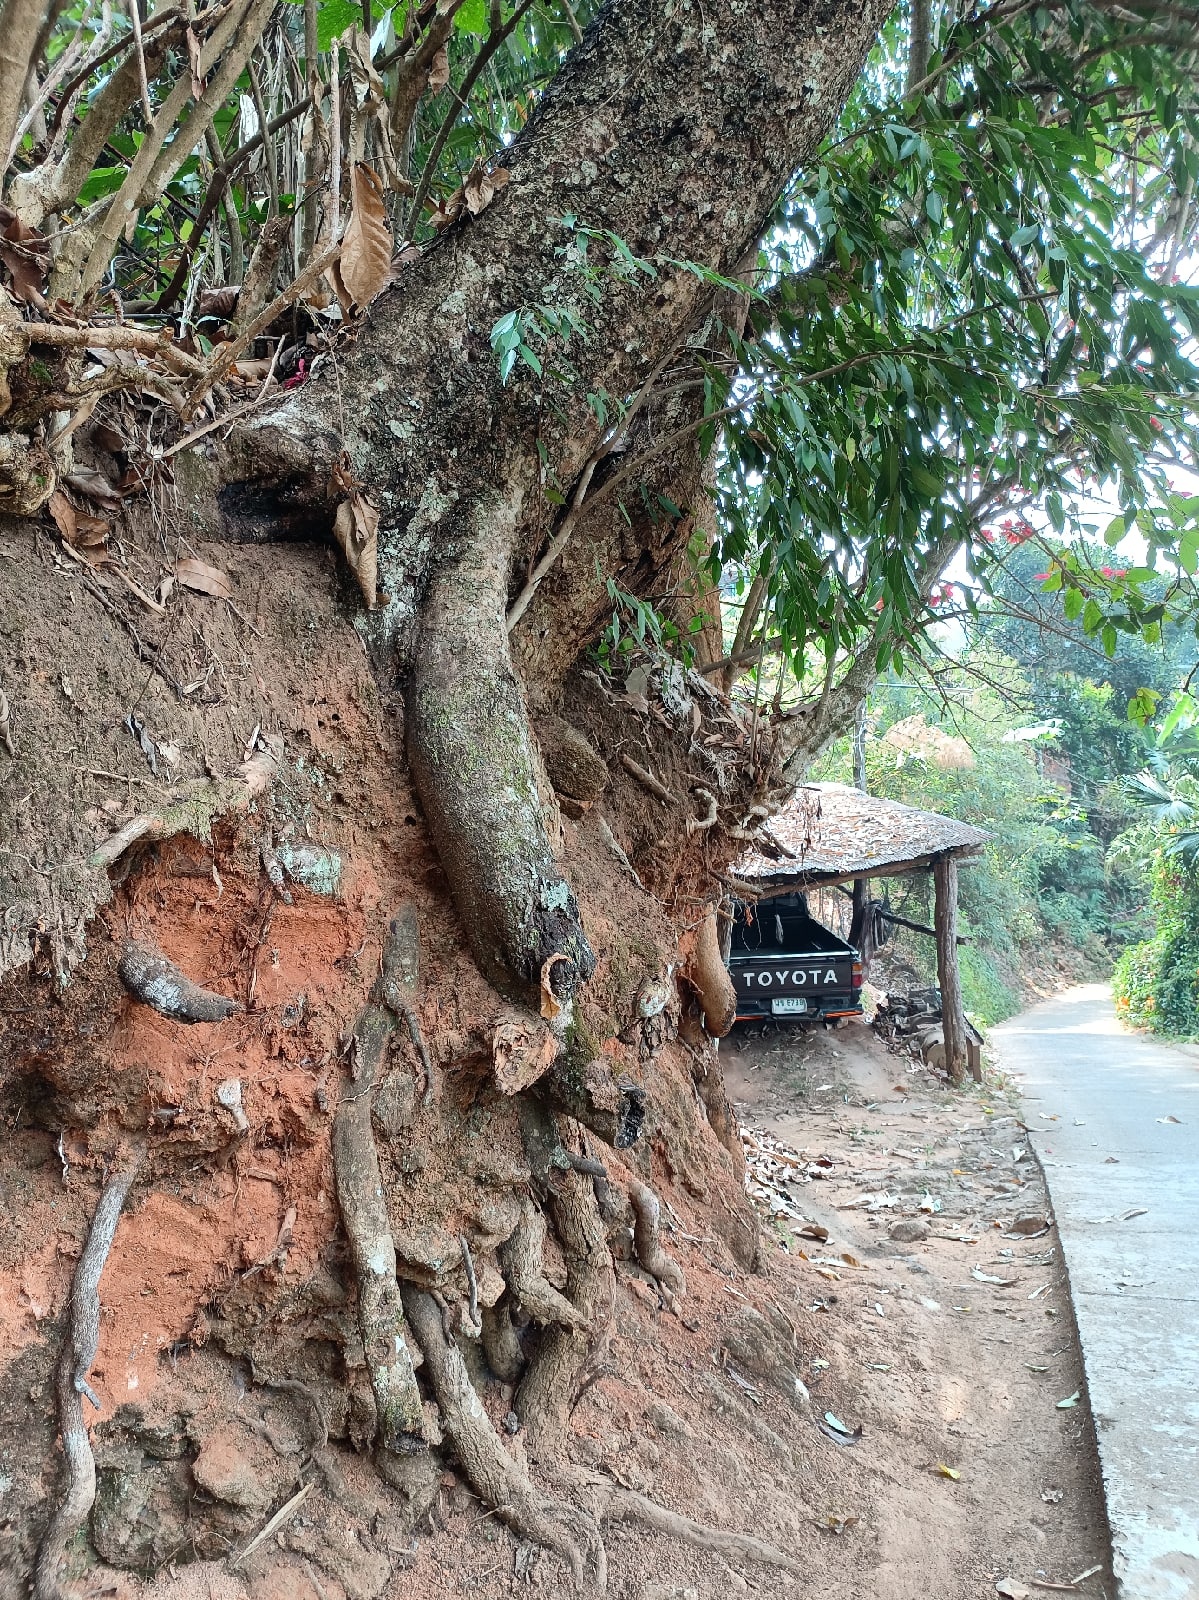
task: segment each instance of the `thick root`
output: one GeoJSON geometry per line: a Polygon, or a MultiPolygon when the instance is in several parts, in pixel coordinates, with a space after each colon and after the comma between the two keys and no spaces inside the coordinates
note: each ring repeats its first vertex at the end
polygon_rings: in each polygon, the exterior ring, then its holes
{"type": "Polygon", "coordinates": [[[750,1535],[722,1530],[681,1515],[638,1493],[621,1488],[600,1473],[574,1466],[562,1468],[563,1478],[588,1496],[598,1520],[633,1522],[653,1532],[675,1538],[694,1547],[712,1551],[728,1558],[753,1560],[767,1566],[799,1576],[808,1571],[802,1563],[777,1547],[750,1535]]]}
{"type": "Polygon", "coordinates": [[[512,667],[505,619],[514,513],[504,506],[478,509],[469,547],[457,561],[447,560],[436,571],[422,611],[407,713],[410,764],[434,841],[475,956],[483,972],[502,989],[511,991],[514,978],[523,998],[537,1001],[546,964],[556,955],[549,980],[558,1003],[566,1007],[596,966],[573,893],[559,871],[545,823],[540,790],[549,788],[533,741],[524,699],[512,667]]]}
{"type": "Polygon", "coordinates": [[[357,1276],[359,1327],[377,1409],[379,1447],[395,1454],[410,1454],[426,1448],[421,1399],[410,1354],[403,1333],[404,1322],[396,1275],[396,1253],[384,1200],[383,1182],[372,1129],[371,1095],[380,1078],[393,1025],[393,1013],[380,1004],[365,1005],[355,1024],[352,1054],[353,1080],[335,1115],[332,1144],[337,1194],[357,1276]]]}
{"type": "Polygon", "coordinates": [[[34,1600],[61,1600],[59,1569],[67,1546],[92,1509],[96,1490],[95,1464],[82,1412],[82,1396],[100,1405],[87,1381],[99,1343],[99,1282],[110,1251],[120,1215],[144,1154],[139,1149],[121,1172],[110,1180],[103,1191],[73,1281],[69,1320],[56,1369],[56,1395],[65,1466],[66,1490],[44,1536],[35,1563],[34,1600]]]}
{"type": "Polygon", "coordinates": [[[514,1301],[537,1322],[546,1325],[558,1324],[573,1328],[585,1327],[586,1317],[545,1278],[542,1261],[546,1232],[545,1219],[533,1201],[525,1200],[520,1223],[501,1251],[500,1259],[504,1277],[514,1301]]]}
{"type": "Polygon", "coordinates": [[[713,909],[697,929],[695,949],[686,971],[686,978],[696,992],[703,1010],[705,1030],[714,1037],[723,1037],[729,1033],[736,1019],[737,1000],[736,992],[721,952],[717,914],[713,909]]]}
{"type": "Polygon", "coordinates": [[[630,1148],[639,1138],[645,1121],[646,1097],[644,1089],[632,1082],[616,1080],[608,1061],[598,1056],[583,1068],[582,1072],[567,1074],[551,1070],[543,1080],[545,1094],[552,1105],[570,1116],[612,1148],[620,1149],[630,1148]]]}
{"type": "Polygon", "coordinates": [[[403,1291],[405,1312],[426,1359],[426,1367],[449,1435],[471,1487],[518,1535],[554,1551],[569,1566],[577,1590],[583,1588],[588,1559],[593,1567],[597,1589],[606,1588],[606,1558],[595,1520],[572,1505],[540,1496],[525,1471],[504,1449],[471,1382],[461,1352],[445,1337],[441,1316],[431,1296],[406,1284],[403,1291]]]}
{"type": "Polygon", "coordinates": [[[634,1211],[634,1247],[637,1259],[641,1266],[676,1296],[681,1297],[686,1293],[685,1279],[681,1267],[662,1250],[659,1237],[660,1204],[656,1195],[646,1184],[635,1184],[630,1191],[629,1199],[634,1211]]]}
{"type": "Polygon", "coordinates": [[[168,1019],[191,1024],[222,1021],[242,1008],[236,1000],[203,988],[186,977],[178,966],[157,950],[128,939],[125,944],[118,968],[121,981],[130,994],[168,1019]]]}
{"type": "Polygon", "coordinates": [[[535,1454],[552,1454],[566,1429],[582,1371],[612,1322],[615,1290],[614,1269],[591,1178],[572,1171],[564,1175],[550,1201],[551,1217],[566,1258],[568,1293],[578,1318],[571,1326],[560,1323],[546,1330],[535,1358],[515,1398],[515,1408],[528,1433],[529,1445],[535,1454]]]}
{"type": "Polygon", "coordinates": [[[504,1296],[495,1306],[481,1308],[481,1344],[490,1369],[502,1383],[513,1384],[518,1382],[526,1366],[524,1354],[510,1313],[508,1296],[504,1296]]]}

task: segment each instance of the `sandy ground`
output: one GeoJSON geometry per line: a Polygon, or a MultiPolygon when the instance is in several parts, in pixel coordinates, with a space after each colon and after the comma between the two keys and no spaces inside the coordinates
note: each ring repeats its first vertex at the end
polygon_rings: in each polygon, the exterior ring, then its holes
{"type": "Polygon", "coordinates": [[[1011,1228],[1018,1218],[1048,1217],[1045,1185],[1028,1149],[1018,1096],[992,1065],[982,1087],[950,1091],[912,1061],[893,1055],[864,1024],[834,1034],[775,1030],[735,1036],[721,1052],[727,1083],[749,1141],[755,1174],[771,1178],[773,1140],[808,1158],[832,1159],[826,1175],[782,1190],[765,1185],[759,1203],[776,1211],[777,1249],[828,1261],[800,1263],[814,1296],[830,1302],[825,1339],[858,1366],[856,1408],[842,1420],[866,1427],[857,1452],[869,1484],[869,1525],[844,1536],[846,1572],[822,1592],[839,1596],[984,1596],[1010,1578],[1013,1593],[1065,1584],[1078,1593],[1112,1597],[1107,1530],[1087,1399],[1062,1406],[1082,1389],[1081,1364],[1055,1228],[1030,1238],[1011,1228]],[[782,1198],[829,1233],[825,1244],[802,1237],[803,1225],[782,1210],[782,1198]],[[920,1220],[928,1224],[927,1239],[904,1243],[890,1239],[894,1224],[920,1220]],[[845,1255],[862,1263],[857,1268],[835,1265],[845,1255]],[[878,1564],[861,1560],[873,1542],[878,1564]]]}

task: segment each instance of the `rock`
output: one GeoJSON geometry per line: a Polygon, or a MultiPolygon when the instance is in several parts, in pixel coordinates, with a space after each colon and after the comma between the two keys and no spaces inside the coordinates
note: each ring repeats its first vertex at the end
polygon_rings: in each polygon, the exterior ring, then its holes
{"type": "Polygon", "coordinates": [[[930,1225],[925,1221],[918,1219],[903,1219],[893,1224],[889,1231],[889,1236],[892,1241],[899,1243],[909,1243],[922,1242],[928,1239],[931,1233],[930,1225]]]}
{"type": "Polygon", "coordinates": [[[197,1485],[223,1503],[261,1515],[270,1505],[270,1492],[260,1478],[248,1453],[242,1450],[233,1434],[218,1431],[205,1442],[192,1466],[192,1475],[197,1485]]]}
{"type": "Polygon", "coordinates": [[[540,724],[538,730],[545,767],[555,790],[575,800],[586,802],[594,801],[608,783],[609,774],[606,764],[582,734],[562,718],[550,717],[540,724]]]}
{"type": "Polygon", "coordinates": [[[1010,1225],[1009,1232],[1025,1235],[1033,1235],[1041,1232],[1049,1226],[1048,1218],[1042,1215],[1032,1214],[1026,1214],[1017,1217],[1014,1222],[1010,1225]]]}

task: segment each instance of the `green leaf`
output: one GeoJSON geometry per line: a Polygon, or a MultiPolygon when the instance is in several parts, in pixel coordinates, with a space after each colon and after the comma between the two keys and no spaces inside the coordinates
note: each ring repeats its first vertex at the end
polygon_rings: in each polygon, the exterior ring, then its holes
{"type": "Polygon", "coordinates": [[[318,49],[323,52],[328,51],[335,40],[339,39],[355,22],[360,22],[363,14],[361,5],[352,0],[323,0],[317,11],[317,37],[318,49]]]}
{"type": "Polygon", "coordinates": [[[463,0],[454,17],[453,25],[456,32],[482,37],[486,37],[489,31],[487,0],[463,0]]]}

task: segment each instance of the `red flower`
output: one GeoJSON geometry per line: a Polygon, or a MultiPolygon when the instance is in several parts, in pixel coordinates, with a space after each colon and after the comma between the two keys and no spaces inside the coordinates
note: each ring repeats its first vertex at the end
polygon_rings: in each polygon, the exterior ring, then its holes
{"type": "Polygon", "coordinates": [[[1033,574],[1035,581],[1043,581],[1047,579],[1049,575],[1047,572],[1033,574]]]}

